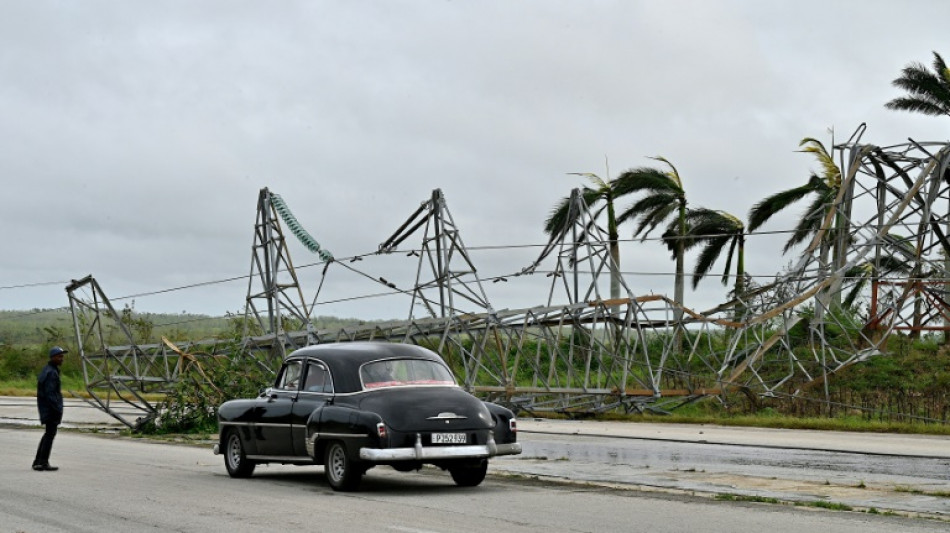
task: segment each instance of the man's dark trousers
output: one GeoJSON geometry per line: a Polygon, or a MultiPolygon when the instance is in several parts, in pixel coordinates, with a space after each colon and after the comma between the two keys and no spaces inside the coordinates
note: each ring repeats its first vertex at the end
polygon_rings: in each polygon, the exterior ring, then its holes
{"type": "Polygon", "coordinates": [[[62,414],[54,414],[49,416],[45,424],[45,432],[39,444],[36,456],[32,465],[44,465],[48,464],[54,439],[57,433],[58,427],[61,421],[62,414]]]}

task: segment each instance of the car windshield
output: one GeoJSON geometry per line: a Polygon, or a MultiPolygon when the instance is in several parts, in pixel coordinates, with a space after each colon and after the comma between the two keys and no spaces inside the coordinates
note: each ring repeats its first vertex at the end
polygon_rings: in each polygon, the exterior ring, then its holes
{"type": "Polygon", "coordinates": [[[368,363],[362,366],[360,370],[361,378],[364,388],[369,389],[388,387],[428,385],[434,385],[443,386],[456,384],[452,375],[446,367],[434,361],[419,359],[388,359],[368,363]]]}

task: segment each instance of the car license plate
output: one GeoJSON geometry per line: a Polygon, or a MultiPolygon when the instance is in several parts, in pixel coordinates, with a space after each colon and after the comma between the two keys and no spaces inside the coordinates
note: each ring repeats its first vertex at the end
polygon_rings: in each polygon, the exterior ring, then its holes
{"type": "Polygon", "coordinates": [[[434,444],[467,444],[467,435],[464,433],[433,433],[431,437],[431,442],[434,444]]]}

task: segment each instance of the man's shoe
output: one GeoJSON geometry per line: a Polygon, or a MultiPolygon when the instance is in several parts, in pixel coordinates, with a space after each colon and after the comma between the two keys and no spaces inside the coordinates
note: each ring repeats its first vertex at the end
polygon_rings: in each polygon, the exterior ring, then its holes
{"type": "Polygon", "coordinates": [[[60,468],[53,466],[49,464],[44,464],[42,465],[35,465],[34,464],[33,469],[39,471],[56,471],[60,468]]]}
{"type": "Polygon", "coordinates": [[[33,466],[32,464],[32,469],[36,471],[42,471],[43,469],[43,465],[38,464],[34,464],[33,466]]]}

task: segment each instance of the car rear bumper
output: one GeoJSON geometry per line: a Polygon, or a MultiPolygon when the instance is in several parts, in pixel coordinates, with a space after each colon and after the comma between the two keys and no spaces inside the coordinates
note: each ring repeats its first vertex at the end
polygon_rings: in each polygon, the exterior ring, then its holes
{"type": "Polygon", "coordinates": [[[483,445],[435,446],[423,447],[421,435],[417,433],[414,447],[380,449],[378,448],[360,448],[359,456],[361,460],[375,462],[408,461],[424,461],[450,459],[479,458],[486,458],[499,455],[507,455],[520,454],[522,450],[521,443],[496,444],[491,436],[488,443],[483,445]]]}

